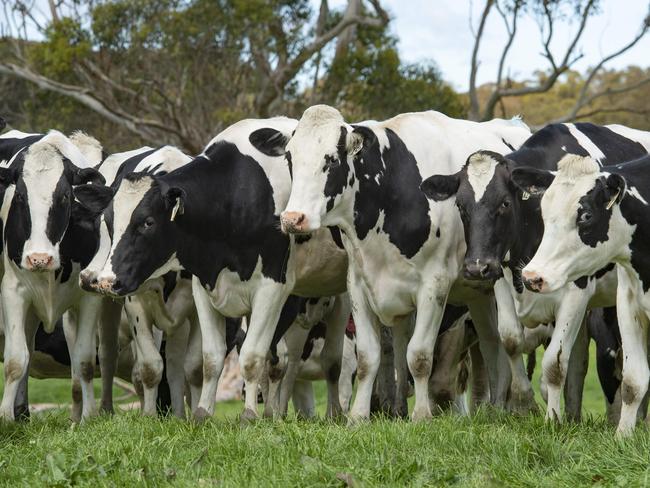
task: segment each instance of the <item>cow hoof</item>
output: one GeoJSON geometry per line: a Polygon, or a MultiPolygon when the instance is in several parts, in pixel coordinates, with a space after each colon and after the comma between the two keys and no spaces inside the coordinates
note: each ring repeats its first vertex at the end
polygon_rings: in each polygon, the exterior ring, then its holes
{"type": "Polygon", "coordinates": [[[211,417],[211,414],[206,410],[202,407],[198,407],[193,414],[193,417],[196,422],[201,423],[205,422],[205,421],[211,417]]]}
{"type": "Polygon", "coordinates": [[[519,415],[526,415],[540,412],[534,398],[534,394],[532,390],[513,394],[508,403],[508,410],[512,413],[519,415]]]}
{"type": "Polygon", "coordinates": [[[365,415],[355,415],[353,414],[348,416],[347,421],[347,426],[350,427],[354,427],[369,422],[369,417],[365,415]]]}
{"type": "Polygon", "coordinates": [[[557,413],[554,409],[550,409],[549,411],[548,409],[545,418],[546,422],[551,424],[555,424],[557,425],[561,424],[561,418],[558,412],[557,413]]]}
{"type": "Polygon", "coordinates": [[[19,405],[14,408],[14,417],[16,421],[23,422],[29,421],[30,417],[29,407],[26,405],[19,405]]]}
{"type": "Polygon", "coordinates": [[[412,421],[415,422],[421,422],[430,420],[432,418],[432,414],[430,410],[426,408],[421,408],[423,409],[414,409],[412,415],[412,421]]]}
{"type": "Polygon", "coordinates": [[[258,415],[257,414],[254,410],[246,408],[241,414],[240,417],[240,421],[241,425],[247,425],[258,419],[258,415]]]}
{"type": "Polygon", "coordinates": [[[263,411],[263,418],[269,419],[273,419],[274,417],[274,412],[272,408],[266,405],[263,411]]]}
{"type": "Polygon", "coordinates": [[[100,414],[103,415],[113,416],[115,412],[112,404],[110,405],[102,405],[100,408],[100,414]]]}

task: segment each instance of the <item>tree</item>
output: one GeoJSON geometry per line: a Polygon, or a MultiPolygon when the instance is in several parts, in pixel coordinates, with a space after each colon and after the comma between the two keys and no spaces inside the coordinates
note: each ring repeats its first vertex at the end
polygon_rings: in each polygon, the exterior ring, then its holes
{"type": "MultiPolygon", "coordinates": [[[[49,2],[50,15],[45,21],[36,17],[33,0],[2,0],[6,17],[0,26],[4,34],[0,73],[20,78],[40,88],[73,100],[150,144],[170,142],[195,153],[223,126],[247,116],[267,116],[282,107],[282,100],[296,93],[299,76],[313,57],[352,26],[385,26],[389,18],[377,0],[369,0],[367,9],[347,10],[333,22],[328,8],[322,8],[315,24],[324,27],[317,31],[312,25],[314,16],[308,0],[118,0],[114,2],[98,3],[91,0],[64,0],[49,2]],[[39,31],[44,40],[35,43],[26,33],[39,31]]],[[[350,4],[361,5],[361,0],[350,0],[350,4]]]]}
{"type": "MultiPolygon", "coordinates": [[[[486,0],[474,35],[475,39],[471,58],[469,82],[469,117],[474,120],[488,120],[494,117],[496,107],[506,99],[541,94],[550,91],[561,76],[569,72],[574,64],[582,57],[579,46],[587,23],[598,7],[598,0],[486,0]],[[517,34],[518,22],[523,15],[535,15],[543,38],[541,48],[543,56],[548,63],[548,69],[544,71],[544,75],[524,83],[514,84],[508,79],[504,79],[504,75],[508,54],[517,34]],[[479,58],[481,43],[485,33],[487,19],[495,11],[502,17],[507,34],[507,40],[502,50],[494,82],[489,84],[489,94],[480,98],[477,77],[480,64],[479,58]],[[569,18],[577,19],[577,27],[572,39],[560,57],[556,56],[550,48],[558,23],[569,18]]],[[[647,33],[650,26],[650,15],[642,21],[636,36],[632,36],[626,44],[602,58],[595,66],[589,69],[581,89],[572,104],[557,121],[569,121],[581,117],[582,109],[606,94],[613,94],[607,86],[601,86],[599,91],[594,92],[592,86],[608,62],[633,48],[647,33]]],[[[649,78],[639,81],[638,86],[627,87],[625,91],[631,91],[650,82],[649,78]]]]}

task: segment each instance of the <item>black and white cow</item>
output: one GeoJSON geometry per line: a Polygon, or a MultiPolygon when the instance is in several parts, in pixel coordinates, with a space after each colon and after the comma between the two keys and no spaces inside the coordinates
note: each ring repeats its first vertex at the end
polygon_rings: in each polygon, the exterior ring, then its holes
{"type": "Polygon", "coordinates": [[[493,298],[485,292],[455,285],[465,251],[461,223],[457,210],[449,202],[432,203],[418,190],[423,179],[434,173],[454,173],[471,152],[486,145],[501,152],[520,145],[531,133],[522,122],[495,120],[484,124],[453,119],[436,112],[405,114],[386,121],[349,125],[335,108],[319,105],[306,109],[290,141],[276,136],[278,153],[286,149],[286,158],[294,173],[291,196],[281,219],[283,229],[289,233],[310,233],[328,226],[339,226],[349,259],[348,282],[357,328],[358,372],[359,386],[350,415],[352,419],[368,418],[373,381],[379,366],[379,323],[394,327],[395,336],[405,335],[412,313],[417,310],[414,332],[409,341],[403,339],[409,368],[414,378],[416,399],[412,417],[420,420],[431,416],[428,389],[434,347],[445,305],[451,290],[450,302],[468,303],[480,335],[490,377],[491,401],[497,404],[504,403],[509,382],[507,359],[498,338],[493,298]]]}
{"type": "MultiPolygon", "coordinates": [[[[82,417],[87,417],[93,413],[95,406],[92,380],[94,376],[96,323],[101,322],[100,332],[110,320],[119,321],[119,309],[109,300],[84,293],[77,284],[77,274],[90,260],[96,247],[96,228],[84,218],[84,212],[72,196],[73,187],[91,182],[103,183],[103,178],[93,167],[101,161],[101,145],[95,140],[78,132],[69,138],[55,130],[43,135],[11,131],[0,136],[0,183],[5,190],[1,213],[4,250],[4,272],[1,288],[5,328],[5,387],[0,408],[0,418],[14,419],[14,402],[21,380],[26,375],[38,323],[42,321],[45,332],[51,332],[57,320],[65,313],[64,322],[72,360],[73,385],[81,384],[83,403],[82,417]]],[[[102,408],[112,410],[112,371],[103,377],[105,393],[102,398],[102,408]]],[[[100,341],[100,360],[110,355],[105,349],[110,341],[100,341]]]]}
{"type": "MultiPolygon", "coordinates": [[[[555,170],[561,158],[567,154],[590,155],[605,164],[615,164],[646,154],[650,148],[650,133],[617,125],[604,127],[586,123],[548,125],[529,138],[519,149],[504,156],[490,151],[480,151],[470,156],[461,170],[455,174],[434,176],[423,182],[422,189],[432,200],[441,201],[454,197],[463,221],[467,251],[464,264],[465,278],[493,282],[499,310],[499,331],[509,357],[513,376],[512,391],[513,409],[524,410],[534,406],[532,388],[526,375],[521,357],[524,338],[521,324],[527,327],[556,323],[555,332],[543,359],[543,382],[548,388],[547,418],[561,417],[560,401],[573,345],[581,328],[586,308],[613,305],[616,278],[611,266],[601,270],[593,277],[580,279],[554,294],[542,297],[524,289],[521,279],[521,269],[530,259],[539,245],[544,227],[541,218],[539,198],[530,192],[523,192],[512,183],[512,173],[517,167],[530,166],[546,170],[555,170]]],[[[580,417],[579,404],[573,403],[579,410],[566,412],[575,420],[580,417]]],[[[586,359],[576,357],[572,361],[579,364],[586,359]]]]}
{"type": "Polygon", "coordinates": [[[602,167],[591,157],[567,156],[559,163],[557,173],[532,169],[520,168],[513,172],[513,181],[526,191],[544,192],[541,203],[544,228],[542,241],[534,256],[524,268],[522,275],[527,286],[538,292],[551,293],[584,276],[592,275],[611,263],[616,263],[618,282],[616,302],[623,352],[623,364],[621,394],[622,402],[620,419],[617,430],[620,435],[630,434],[635,425],[639,406],[647,390],[650,377],[647,354],[648,314],[650,310],[650,269],[646,256],[650,253],[647,231],[650,227],[650,215],[648,211],[650,166],[649,156],[624,164],[602,167]]]}
{"type": "MultiPolygon", "coordinates": [[[[129,321],[136,353],[136,374],[143,387],[143,414],[155,416],[158,385],[162,378],[164,367],[159,345],[154,338],[154,326],[164,331],[167,369],[165,374],[169,387],[173,413],[180,418],[185,416],[185,382],[186,376],[192,392],[191,397],[196,404],[200,395],[202,362],[201,357],[201,341],[191,288],[191,275],[185,272],[170,272],[151,282],[149,286],[124,301],[125,311],[129,321]]],[[[92,260],[79,276],[81,287],[90,292],[98,292],[97,275],[102,269],[111,249],[112,216],[110,211],[100,217],[106,202],[117,190],[124,179],[134,174],[142,176],[163,175],[190,162],[191,158],[173,146],[164,146],[157,149],[146,147],[126,152],[113,154],[105,159],[98,168],[109,187],[102,189],[107,200],[85,205],[86,210],[99,217],[100,236],[96,252],[92,260]]],[[[77,198],[87,203],[86,193],[94,195],[99,191],[93,185],[76,189],[77,198]]]]}
{"type": "MultiPolygon", "coordinates": [[[[195,414],[199,419],[213,414],[217,382],[223,365],[225,347],[225,317],[250,316],[248,331],[240,356],[242,374],[246,383],[246,400],[243,418],[256,417],[256,394],[276,325],[284,303],[290,293],[305,296],[331,296],[344,292],[347,257],[335,244],[328,230],[300,243],[280,232],[279,214],[286,205],[291,187],[290,167],[274,149],[275,143],[289,137],[297,122],[284,117],[264,120],[245,120],[230,126],[209,143],[204,152],[190,163],[165,175],[129,175],[123,179],[116,193],[107,195],[112,201],[103,216],[112,235],[112,246],[103,267],[97,276],[97,288],[110,296],[123,296],[135,293],[146,282],[171,270],[185,269],[193,275],[193,294],[201,325],[203,370],[203,388],[195,414]]],[[[335,386],[340,371],[341,343],[328,368],[328,382],[335,386]]],[[[78,196],[92,206],[90,195],[78,196]]],[[[103,199],[99,189],[94,201],[103,199]]]]}

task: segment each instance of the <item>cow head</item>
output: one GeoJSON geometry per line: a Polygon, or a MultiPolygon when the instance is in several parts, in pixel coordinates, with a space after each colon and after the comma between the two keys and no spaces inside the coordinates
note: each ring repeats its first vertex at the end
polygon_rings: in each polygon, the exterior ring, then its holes
{"type": "Polygon", "coordinates": [[[515,238],[519,207],[518,189],[511,182],[511,163],[501,155],[491,151],[479,151],[469,156],[464,167],[458,173],[450,175],[434,175],[422,182],[421,188],[428,198],[439,201],[454,197],[463,222],[467,247],[464,265],[465,278],[479,280],[495,280],[502,276],[502,263],[515,238]]]}
{"type": "Polygon", "coordinates": [[[178,270],[172,264],[176,238],[176,230],[173,220],[183,213],[185,194],[183,190],[165,184],[159,177],[141,173],[131,173],[123,178],[116,191],[87,187],[74,193],[84,206],[98,208],[107,204],[101,219],[99,250],[91,263],[80,275],[80,285],[87,290],[117,296],[124,296],[134,293],[148,280],[159,277],[171,270],[178,270]]]}
{"type": "Polygon", "coordinates": [[[285,155],[292,173],[293,180],[290,198],[281,218],[282,231],[290,233],[308,233],[328,224],[344,199],[353,171],[352,158],[363,149],[364,137],[361,132],[346,124],[338,111],[332,107],[317,105],[306,110],[299,122],[293,135],[285,146],[285,155]]]}
{"type": "Polygon", "coordinates": [[[520,168],[513,171],[513,181],[526,192],[543,192],[542,204],[542,214],[544,221],[544,234],[540,245],[534,257],[523,270],[522,277],[527,288],[539,292],[554,292],[567,283],[586,275],[592,275],[612,261],[630,235],[629,227],[621,215],[619,205],[626,192],[626,182],[621,175],[601,172],[599,164],[589,157],[567,155],[559,162],[557,176],[550,172],[527,168],[520,168]]]}
{"type": "Polygon", "coordinates": [[[88,160],[70,140],[60,133],[52,131],[41,140],[31,145],[16,157],[9,168],[0,168],[0,180],[6,185],[14,185],[4,229],[5,241],[9,258],[22,268],[33,271],[56,271],[61,265],[60,245],[70,224],[73,205],[73,187],[91,182],[103,184],[104,180],[100,173],[92,167],[78,167],[75,163],[88,164],[88,160]]]}

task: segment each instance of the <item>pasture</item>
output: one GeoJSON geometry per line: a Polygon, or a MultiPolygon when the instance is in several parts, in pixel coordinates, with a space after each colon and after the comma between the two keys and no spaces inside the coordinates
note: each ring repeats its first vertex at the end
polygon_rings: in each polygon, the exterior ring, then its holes
{"type": "MultiPolygon", "coordinates": [[[[170,486],[494,486],[638,486],[647,484],[650,474],[647,459],[650,448],[650,437],[645,429],[638,429],[628,440],[615,440],[613,428],[604,422],[602,396],[595,374],[593,350],[585,390],[583,422],[579,425],[554,425],[545,423],[541,416],[516,417],[486,407],[471,418],[443,415],[421,424],[379,418],[350,428],[343,422],[301,421],[292,416],[286,421],[261,420],[242,429],[237,417],[242,405],[239,401],[218,403],[216,417],[201,425],[174,419],[145,418],[136,410],[119,413],[113,417],[100,416],[80,425],[72,425],[65,410],[52,410],[34,415],[30,423],[1,426],[0,484],[8,486],[170,486]]],[[[63,403],[69,401],[69,382],[65,380],[36,380],[30,379],[30,398],[33,403],[63,403]]],[[[325,387],[318,384],[318,408],[321,415],[325,406],[325,387]]],[[[534,384],[540,383],[538,367],[534,384]]]]}

